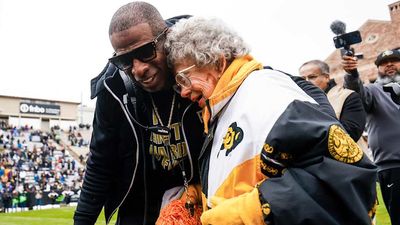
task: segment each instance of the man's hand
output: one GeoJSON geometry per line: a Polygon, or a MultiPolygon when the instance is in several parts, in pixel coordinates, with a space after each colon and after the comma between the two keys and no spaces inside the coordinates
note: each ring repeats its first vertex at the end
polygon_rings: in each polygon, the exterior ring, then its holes
{"type": "Polygon", "coordinates": [[[201,217],[201,221],[203,225],[238,225],[243,224],[256,225],[260,225],[264,224],[262,211],[261,204],[259,198],[259,193],[257,188],[254,188],[250,193],[246,193],[236,197],[230,199],[226,199],[218,197],[211,197],[211,203],[213,204],[213,208],[207,211],[203,212],[201,217]]]}
{"type": "Polygon", "coordinates": [[[358,66],[357,57],[344,55],[342,58],[341,64],[343,68],[348,74],[352,74],[355,70],[356,71],[358,66]]]}
{"type": "Polygon", "coordinates": [[[190,184],[188,187],[187,194],[185,190],[183,193],[181,199],[185,201],[185,202],[189,201],[193,204],[197,204],[201,205],[202,201],[201,200],[201,188],[200,184],[190,184]]]}

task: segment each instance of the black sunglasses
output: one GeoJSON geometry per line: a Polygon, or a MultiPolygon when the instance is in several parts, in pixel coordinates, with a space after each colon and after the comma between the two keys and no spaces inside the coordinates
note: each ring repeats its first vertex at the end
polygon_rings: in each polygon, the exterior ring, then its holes
{"type": "Polygon", "coordinates": [[[108,60],[113,64],[119,69],[125,71],[126,71],[132,68],[132,65],[133,59],[137,59],[141,61],[142,62],[148,62],[156,58],[157,56],[157,51],[156,53],[157,48],[156,44],[158,43],[158,39],[163,35],[165,34],[168,29],[169,28],[165,28],[161,33],[156,36],[153,40],[140,46],[139,47],[132,50],[131,51],[121,55],[116,55],[116,53],[114,53],[113,57],[108,60]]]}

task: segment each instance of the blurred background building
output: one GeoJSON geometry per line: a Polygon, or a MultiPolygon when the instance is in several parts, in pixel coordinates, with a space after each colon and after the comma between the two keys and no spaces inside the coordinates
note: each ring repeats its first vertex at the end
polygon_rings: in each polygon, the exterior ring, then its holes
{"type": "Polygon", "coordinates": [[[51,127],[57,126],[63,130],[67,130],[71,127],[76,127],[84,125],[91,125],[92,123],[94,109],[81,104],[78,102],[58,101],[47,99],[39,99],[24,97],[0,95],[0,123],[18,127],[27,126],[33,129],[39,129],[43,131],[49,131],[51,127]]]}

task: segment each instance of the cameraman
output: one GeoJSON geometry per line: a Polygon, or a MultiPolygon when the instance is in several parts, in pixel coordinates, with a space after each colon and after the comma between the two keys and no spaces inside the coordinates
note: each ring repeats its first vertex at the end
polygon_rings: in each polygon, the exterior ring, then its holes
{"type": "Polygon", "coordinates": [[[357,71],[357,58],[350,56],[343,56],[342,63],[343,69],[348,73],[345,77],[345,86],[348,88],[360,93],[364,107],[367,113],[367,130],[369,134],[368,142],[373,154],[374,161],[378,168],[378,176],[384,201],[393,225],[400,225],[400,137],[400,113],[399,109],[400,105],[400,50],[386,50],[377,56],[375,63],[378,68],[378,80],[374,83],[363,86],[359,78],[357,71]]]}

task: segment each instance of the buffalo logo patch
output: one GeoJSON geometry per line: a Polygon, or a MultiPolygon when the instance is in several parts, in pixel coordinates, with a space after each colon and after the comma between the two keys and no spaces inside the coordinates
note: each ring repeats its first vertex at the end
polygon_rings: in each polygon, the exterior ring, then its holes
{"type": "Polygon", "coordinates": [[[343,129],[336,125],[332,125],[329,130],[328,146],[329,152],[333,158],[339,161],[346,163],[355,163],[359,161],[363,157],[363,153],[359,146],[354,141],[350,136],[343,131],[343,129]]]}
{"type": "MultiPolygon", "coordinates": [[[[226,150],[225,156],[228,156],[231,151],[243,140],[244,133],[242,129],[239,127],[238,127],[236,122],[235,122],[230,125],[226,134],[223,139],[223,142],[221,146],[220,150],[226,150]]],[[[218,157],[219,155],[219,151],[217,156],[218,157]]]]}

